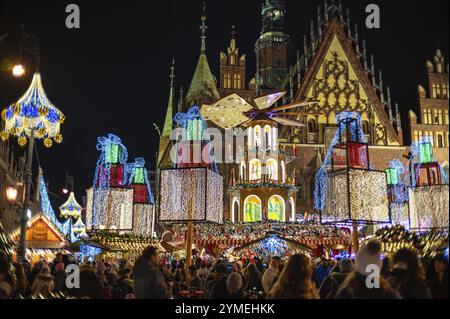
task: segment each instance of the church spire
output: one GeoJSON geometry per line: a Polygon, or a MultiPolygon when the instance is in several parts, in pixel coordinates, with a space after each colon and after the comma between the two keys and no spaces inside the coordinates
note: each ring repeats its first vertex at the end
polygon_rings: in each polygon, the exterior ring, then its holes
{"type": "Polygon", "coordinates": [[[175,60],[173,59],[172,61],[170,77],[170,87],[168,104],[167,109],[162,136],[170,136],[173,127],[174,105],[174,101],[175,99],[174,94],[174,90],[175,68],[175,60]]]}
{"type": "Polygon", "coordinates": [[[206,32],[207,28],[206,23],[206,5],[204,2],[202,8],[201,24],[200,28],[201,32],[201,50],[199,59],[190,85],[186,97],[186,108],[197,104],[206,103],[212,103],[220,98],[217,88],[216,80],[212,74],[206,55],[206,32]]]}
{"type": "Polygon", "coordinates": [[[206,21],[206,3],[203,3],[202,6],[201,27],[200,25],[201,35],[201,54],[206,54],[206,33],[208,26],[207,28],[206,21]]]}

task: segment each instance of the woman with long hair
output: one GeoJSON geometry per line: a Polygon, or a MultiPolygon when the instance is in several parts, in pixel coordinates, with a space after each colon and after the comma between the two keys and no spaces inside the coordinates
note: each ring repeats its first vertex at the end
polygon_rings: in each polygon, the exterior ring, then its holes
{"type": "Polygon", "coordinates": [[[272,288],[268,296],[269,299],[319,299],[319,295],[312,280],[312,272],[313,274],[312,264],[310,258],[302,254],[296,254],[291,257],[280,275],[278,280],[272,288]]]}
{"type": "Polygon", "coordinates": [[[403,248],[396,252],[392,259],[393,265],[393,269],[388,280],[392,288],[394,288],[400,294],[403,299],[430,299],[431,295],[428,289],[425,279],[425,273],[417,252],[413,249],[403,248]]]}
{"type": "Polygon", "coordinates": [[[261,291],[263,290],[262,283],[262,276],[256,265],[254,263],[250,263],[247,267],[245,271],[244,278],[245,285],[244,287],[244,291],[248,291],[253,290],[261,291]]]}
{"type": "Polygon", "coordinates": [[[429,286],[433,299],[448,299],[449,295],[449,261],[447,256],[440,254],[434,257],[431,265],[433,272],[428,279],[429,281],[429,286]]]}

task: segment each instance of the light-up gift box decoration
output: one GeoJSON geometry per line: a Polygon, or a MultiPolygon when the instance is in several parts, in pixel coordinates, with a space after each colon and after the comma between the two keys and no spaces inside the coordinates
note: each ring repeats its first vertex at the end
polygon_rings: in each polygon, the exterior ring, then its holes
{"type": "Polygon", "coordinates": [[[418,186],[434,185],[438,185],[442,184],[442,177],[439,163],[434,160],[433,153],[433,149],[432,145],[430,141],[423,141],[425,142],[420,142],[418,146],[419,150],[419,162],[414,164],[415,185],[418,186]]]}
{"type": "Polygon", "coordinates": [[[322,210],[321,217],[322,223],[360,223],[364,224],[389,223],[391,219],[387,194],[386,172],[371,170],[369,166],[369,159],[368,144],[362,141],[362,132],[359,121],[359,117],[348,116],[340,120],[335,143],[331,145],[332,149],[331,171],[327,175],[325,208],[322,210]]]}
{"type": "Polygon", "coordinates": [[[193,106],[185,113],[177,113],[174,118],[174,122],[176,122],[182,130],[182,134],[181,138],[182,140],[177,143],[177,167],[182,168],[186,168],[205,167],[213,163],[213,159],[209,151],[210,143],[207,133],[207,126],[205,121],[200,114],[200,110],[197,106],[193,106]]]}
{"type": "Polygon", "coordinates": [[[413,185],[408,189],[409,207],[409,216],[410,228],[419,230],[430,229],[449,228],[449,190],[448,179],[442,171],[441,167],[434,157],[431,141],[426,139],[413,146],[418,155],[418,162],[413,164],[414,170],[413,185]],[[444,182],[443,173],[446,180],[444,182]]]}
{"type": "Polygon", "coordinates": [[[128,153],[120,138],[112,134],[98,138],[97,148],[101,153],[98,159],[95,174],[93,187],[87,190],[86,217],[86,223],[87,229],[132,232],[137,235],[150,236],[153,232],[155,215],[154,200],[148,179],[148,172],[145,167],[145,162],[143,158],[138,158],[132,163],[127,163],[128,153]]]}
{"type": "Polygon", "coordinates": [[[387,186],[389,205],[391,212],[392,225],[401,225],[409,229],[409,217],[408,196],[407,187],[403,182],[401,178],[402,174],[405,173],[405,168],[401,162],[397,159],[395,159],[390,162],[390,167],[385,170],[387,186]]]}
{"type": "Polygon", "coordinates": [[[133,200],[133,233],[135,234],[149,237],[153,235],[155,224],[155,210],[154,199],[148,178],[148,172],[145,166],[145,158],[136,158],[134,162],[126,165],[126,171],[128,178],[127,186],[132,188],[134,193],[133,200]]]}
{"type": "MultiPolygon", "coordinates": [[[[223,223],[223,177],[217,172],[215,163],[212,156],[207,156],[207,160],[195,161],[189,159],[182,161],[178,160],[176,169],[163,169],[160,171],[159,200],[159,210],[158,221],[163,223],[186,222],[193,222],[198,223],[202,222],[223,223]]],[[[209,147],[209,138],[205,133],[207,128],[205,120],[201,116],[198,107],[194,106],[189,109],[187,113],[179,113],[175,115],[174,120],[184,132],[181,143],[181,149],[191,155],[202,155],[192,153],[198,152],[198,149],[192,148],[193,144],[209,147]]]]}
{"type": "Polygon", "coordinates": [[[210,222],[219,224],[223,222],[223,177],[219,174],[205,167],[198,168],[188,168],[166,169],[161,170],[160,175],[159,210],[158,222],[167,222],[167,223],[192,221],[198,223],[210,222]],[[189,203],[192,199],[193,204],[193,208],[191,216],[189,216],[189,203]]]}
{"type": "Polygon", "coordinates": [[[354,118],[345,118],[340,122],[338,131],[339,137],[339,142],[333,146],[332,167],[333,171],[343,168],[350,168],[369,169],[369,161],[368,144],[361,141],[360,133],[358,129],[358,120],[354,118]]]}

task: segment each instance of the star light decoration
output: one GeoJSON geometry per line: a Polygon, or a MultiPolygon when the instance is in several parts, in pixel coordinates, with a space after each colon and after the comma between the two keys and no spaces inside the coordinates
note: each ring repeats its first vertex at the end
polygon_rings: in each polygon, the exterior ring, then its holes
{"type": "Polygon", "coordinates": [[[22,147],[26,145],[27,139],[31,138],[44,139],[44,146],[49,147],[53,146],[53,142],[60,143],[64,140],[60,131],[60,126],[64,121],[65,118],[62,112],[53,105],[47,97],[43,87],[40,73],[35,73],[30,86],[24,95],[15,103],[3,110],[2,117],[5,122],[4,130],[1,133],[2,140],[7,140],[10,136],[14,136],[18,138],[18,144],[22,147]]]}
{"type": "Polygon", "coordinates": [[[64,218],[68,218],[71,217],[75,219],[77,219],[81,216],[82,208],[76,200],[73,192],[71,192],[68,199],[67,200],[64,204],[60,206],[60,216],[64,218]]]}

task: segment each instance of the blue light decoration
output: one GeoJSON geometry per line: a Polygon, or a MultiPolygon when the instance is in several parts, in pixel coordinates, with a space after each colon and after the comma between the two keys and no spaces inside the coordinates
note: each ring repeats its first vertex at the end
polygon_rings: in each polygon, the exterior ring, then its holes
{"type": "Polygon", "coordinates": [[[47,97],[43,87],[40,73],[35,73],[30,86],[22,97],[15,103],[3,110],[2,117],[5,123],[4,128],[0,135],[3,140],[7,140],[10,135],[18,138],[18,144],[22,147],[26,145],[28,138],[33,137],[39,139],[44,139],[44,146],[51,147],[54,141],[59,144],[64,140],[60,132],[60,125],[64,122],[65,118],[62,112],[57,109],[50,101],[47,97]]]}
{"type": "MultiPolygon", "coordinates": [[[[334,147],[339,144],[341,137],[341,132],[346,130],[346,120],[356,119],[350,123],[350,133],[354,141],[357,140],[357,135],[362,143],[367,143],[367,141],[361,125],[361,117],[359,113],[355,112],[343,112],[336,115],[336,121],[340,124],[332,139],[330,147],[328,149],[323,162],[315,177],[314,194],[314,208],[322,212],[325,208],[326,204],[328,180],[328,172],[331,167],[334,147]]],[[[373,165],[369,162],[369,169],[373,169],[373,165]]],[[[362,161],[368,159],[362,158],[362,161]]]]}
{"type": "Polygon", "coordinates": [[[93,261],[95,260],[96,256],[102,253],[102,249],[98,247],[91,246],[86,244],[82,244],[81,246],[80,244],[80,256],[82,261],[84,261],[87,259],[92,262],[93,261]]]}
{"type": "Polygon", "coordinates": [[[119,187],[124,186],[126,179],[123,168],[127,161],[128,157],[128,152],[126,148],[119,137],[113,134],[109,134],[105,137],[99,137],[96,147],[100,152],[95,169],[93,185],[93,200],[94,204],[92,210],[92,226],[97,227],[101,225],[105,225],[106,220],[107,202],[108,196],[104,196],[104,191],[108,191],[111,186],[119,187]],[[112,177],[112,172],[114,173],[112,177]]]}
{"type": "Polygon", "coordinates": [[[285,241],[277,236],[273,235],[266,238],[261,241],[258,246],[254,248],[255,255],[265,258],[269,258],[273,256],[278,256],[280,257],[285,256],[286,252],[289,248],[285,241]]]}
{"type": "MultiPolygon", "coordinates": [[[[207,125],[205,119],[201,115],[200,110],[198,106],[193,106],[185,113],[180,112],[175,115],[173,120],[180,127],[184,129],[182,137],[182,141],[202,141],[206,142],[205,148],[206,146],[209,150],[209,154],[211,154],[211,147],[210,138],[207,131],[207,125]]],[[[211,169],[215,172],[217,172],[217,165],[214,159],[214,156],[211,156],[211,169]]]]}
{"type": "Polygon", "coordinates": [[[72,225],[71,217],[63,223],[59,222],[51,205],[48,194],[47,187],[44,180],[44,177],[41,175],[39,178],[39,189],[41,209],[44,215],[67,237],[71,237],[72,225]]]}
{"type": "Polygon", "coordinates": [[[402,225],[407,228],[409,228],[409,222],[406,209],[407,209],[406,204],[408,201],[408,192],[407,187],[408,183],[408,176],[403,176],[406,172],[406,168],[403,164],[399,159],[394,159],[389,162],[389,167],[386,171],[387,175],[388,190],[389,200],[389,204],[392,217],[392,224],[396,223],[402,225]]]}
{"type": "MultiPolygon", "coordinates": [[[[140,185],[145,185],[147,192],[148,199],[146,203],[154,204],[154,197],[152,192],[150,183],[148,179],[148,172],[145,166],[145,159],[141,157],[140,158],[136,158],[134,162],[126,164],[125,169],[126,174],[127,178],[127,186],[140,185]]],[[[136,193],[136,188],[135,191],[136,193]]]]}

